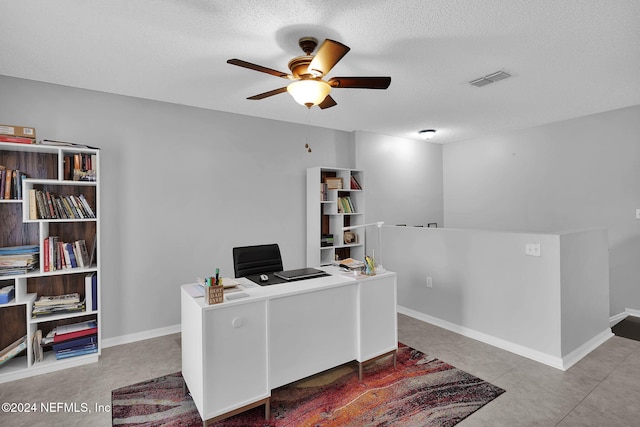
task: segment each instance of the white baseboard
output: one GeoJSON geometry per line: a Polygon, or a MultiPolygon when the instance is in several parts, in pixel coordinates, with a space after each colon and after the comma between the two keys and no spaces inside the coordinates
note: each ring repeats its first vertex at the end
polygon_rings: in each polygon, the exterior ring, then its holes
{"type": "Polygon", "coordinates": [[[564,358],[551,355],[480,332],[475,330],[458,325],[399,305],[397,309],[398,312],[459,334],[530,359],[561,370],[566,370],[595,348],[603,343],[613,335],[609,329],[599,334],[577,349],[564,358]]]}
{"type": "Polygon", "coordinates": [[[588,341],[578,348],[571,352],[566,356],[562,358],[563,370],[567,370],[568,369],[583,358],[592,351],[614,335],[609,327],[607,329],[594,337],[588,341]]]}
{"type": "Polygon", "coordinates": [[[625,311],[629,316],[640,317],[640,310],[627,308],[626,307],[625,311]]]}
{"type": "Polygon", "coordinates": [[[625,308],[625,311],[616,315],[610,317],[609,322],[610,320],[610,326],[612,327],[614,326],[621,321],[630,316],[636,317],[640,317],[640,310],[635,309],[625,308]]]}
{"type": "Polygon", "coordinates": [[[181,324],[173,325],[172,326],[125,335],[104,339],[102,341],[102,347],[105,348],[125,344],[172,334],[181,332],[181,324]]]}

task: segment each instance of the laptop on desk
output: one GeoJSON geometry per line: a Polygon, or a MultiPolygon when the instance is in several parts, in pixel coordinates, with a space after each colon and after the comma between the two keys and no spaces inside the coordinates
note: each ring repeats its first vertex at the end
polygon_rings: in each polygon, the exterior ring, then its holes
{"type": "Polygon", "coordinates": [[[292,281],[305,279],[309,279],[319,277],[326,276],[329,274],[324,271],[318,269],[312,268],[302,268],[300,269],[291,270],[276,272],[274,274],[275,276],[288,281],[292,281]]]}
{"type": "Polygon", "coordinates": [[[261,286],[267,286],[307,279],[308,279],[330,275],[322,270],[311,268],[303,268],[301,269],[273,272],[264,274],[267,280],[262,280],[261,274],[256,274],[244,276],[249,280],[261,286]]]}

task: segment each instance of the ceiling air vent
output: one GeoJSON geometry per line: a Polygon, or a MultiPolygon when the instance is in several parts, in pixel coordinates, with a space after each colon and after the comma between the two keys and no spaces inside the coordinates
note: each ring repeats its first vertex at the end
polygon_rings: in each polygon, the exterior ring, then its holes
{"type": "Polygon", "coordinates": [[[501,71],[496,72],[492,73],[483,77],[479,78],[469,82],[472,86],[482,87],[494,82],[505,79],[511,76],[511,75],[505,72],[501,71]]]}

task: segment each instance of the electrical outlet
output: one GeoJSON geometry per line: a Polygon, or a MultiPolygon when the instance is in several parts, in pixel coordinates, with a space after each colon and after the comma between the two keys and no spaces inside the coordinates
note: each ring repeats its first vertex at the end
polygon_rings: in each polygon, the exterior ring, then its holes
{"type": "Polygon", "coordinates": [[[531,256],[540,257],[541,255],[541,248],[540,243],[526,243],[525,248],[525,254],[531,256]]]}
{"type": "Polygon", "coordinates": [[[432,277],[428,276],[426,278],[426,283],[428,288],[432,288],[433,286],[433,284],[432,277]]]}
{"type": "Polygon", "coordinates": [[[639,220],[640,220],[640,209],[636,209],[636,219],[639,220]]]}

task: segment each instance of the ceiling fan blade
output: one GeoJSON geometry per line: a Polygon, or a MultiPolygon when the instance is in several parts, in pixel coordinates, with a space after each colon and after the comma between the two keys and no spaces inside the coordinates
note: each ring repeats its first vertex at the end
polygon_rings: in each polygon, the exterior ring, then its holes
{"type": "Polygon", "coordinates": [[[249,100],[259,100],[275,95],[282,93],[287,92],[287,87],[284,87],[277,89],[266,92],[246,98],[249,100]]]}
{"type": "Polygon", "coordinates": [[[309,73],[319,73],[318,77],[325,75],[349,52],[350,48],[347,46],[334,40],[326,39],[318,49],[316,54],[308,67],[309,73]]]}
{"type": "Polygon", "coordinates": [[[374,89],[387,89],[391,82],[391,77],[333,77],[328,82],[333,88],[351,88],[374,89]]]}
{"type": "Polygon", "coordinates": [[[327,95],[323,102],[322,101],[319,105],[318,103],[319,108],[324,109],[332,107],[338,104],[336,102],[330,95],[327,95]]]}
{"type": "Polygon", "coordinates": [[[265,67],[245,61],[238,59],[228,59],[227,63],[238,66],[261,72],[287,79],[291,76],[287,73],[265,67]]]}

